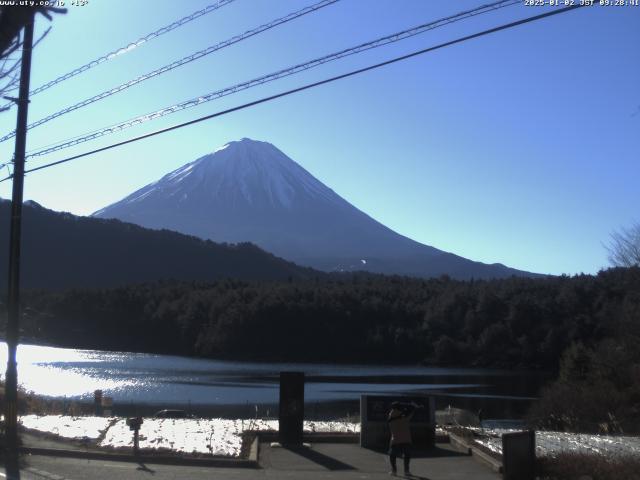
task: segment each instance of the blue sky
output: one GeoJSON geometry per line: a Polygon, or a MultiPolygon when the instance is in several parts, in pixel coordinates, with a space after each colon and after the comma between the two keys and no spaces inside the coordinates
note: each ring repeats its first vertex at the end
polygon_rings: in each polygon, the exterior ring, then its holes
{"type": "MultiPolygon", "coordinates": [[[[53,209],[85,215],[118,200],[147,183],[229,141],[248,137],[273,143],[352,204],[393,229],[420,242],[479,261],[503,263],[519,269],[556,274],[594,273],[608,264],[604,244],[612,230],[640,220],[640,134],[640,6],[585,8],[427,54],[404,62],[150,139],[26,176],[25,196],[53,209]]],[[[482,0],[342,0],[336,4],[225,49],[29,131],[28,150],[145,113],[347,47],[486,3],[482,0]]],[[[57,110],[227,38],[315,2],[311,0],[239,0],[32,98],[28,120],[34,121],[57,110]]],[[[50,33],[33,52],[32,88],[209,4],[213,0],[168,0],[108,1],[90,0],[85,7],[70,6],[68,15],[55,17],[50,33]]],[[[518,5],[452,25],[150,122],[144,125],[29,162],[31,167],[193,118],[543,11],[549,8],[518,5]]],[[[14,110],[0,114],[0,132],[5,133],[16,127],[14,110]]],[[[0,144],[1,161],[11,159],[13,140],[0,144]]],[[[10,182],[0,183],[0,197],[10,197],[10,182]]],[[[49,23],[40,17],[36,31],[42,31],[49,23]]]]}

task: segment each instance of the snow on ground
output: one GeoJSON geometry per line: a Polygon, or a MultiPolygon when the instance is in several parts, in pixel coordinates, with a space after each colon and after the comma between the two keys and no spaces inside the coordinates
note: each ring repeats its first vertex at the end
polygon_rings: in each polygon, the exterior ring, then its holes
{"type": "MultiPolygon", "coordinates": [[[[640,437],[609,435],[580,434],[574,433],[538,431],[536,435],[536,450],[537,456],[553,456],[563,452],[595,453],[609,456],[614,455],[629,455],[640,456],[640,437]]],[[[497,453],[502,454],[502,434],[518,431],[519,430],[489,429],[474,429],[480,436],[475,438],[476,442],[497,453]]]]}
{"type": "MultiPolygon", "coordinates": [[[[182,453],[210,454],[235,457],[240,455],[242,440],[241,434],[245,431],[278,431],[278,421],[271,419],[234,420],[217,418],[211,419],[167,419],[145,418],[140,430],[139,445],[141,449],[151,450],[164,449],[182,453]]],[[[133,448],[133,435],[124,418],[80,417],[57,415],[24,415],[18,421],[26,428],[53,434],[68,439],[87,439],[96,441],[105,433],[98,446],[116,448],[133,448]]],[[[538,456],[552,456],[566,451],[598,453],[605,455],[623,454],[640,455],[640,437],[564,433],[560,432],[536,432],[536,447],[538,456]]],[[[303,427],[305,433],[358,433],[361,429],[359,423],[331,421],[305,421],[303,427]]],[[[476,442],[497,453],[502,454],[502,434],[517,431],[512,429],[486,429],[473,428],[476,442]]]]}
{"type": "Polygon", "coordinates": [[[112,418],[91,416],[87,417],[80,417],[57,415],[48,415],[44,416],[34,415],[26,415],[19,418],[19,423],[26,428],[54,434],[64,438],[75,439],[89,439],[96,440],[114,419],[112,418]]]}
{"type": "MultiPolygon", "coordinates": [[[[167,449],[178,452],[189,453],[211,453],[216,455],[233,456],[239,456],[242,442],[241,435],[243,431],[277,431],[279,421],[258,419],[252,420],[206,419],[161,419],[149,418],[144,420],[140,430],[139,445],[141,449],[167,449]]],[[[123,418],[110,428],[99,446],[112,447],[132,447],[132,434],[123,418]]],[[[304,432],[329,433],[358,433],[360,424],[341,422],[319,421],[305,421],[303,427],[304,432]]]]}
{"type": "Polygon", "coordinates": [[[317,433],[360,433],[360,425],[359,423],[331,421],[305,421],[303,428],[304,432],[317,433]]]}
{"type": "MultiPolygon", "coordinates": [[[[140,449],[165,449],[185,453],[199,453],[229,456],[239,456],[242,442],[241,435],[240,422],[236,420],[218,419],[165,419],[145,418],[140,430],[139,445],[140,449]]],[[[104,438],[99,445],[106,447],[133,447],[133,434],[127,425],[125,419],[121,419],[108,429],[104,438]]]]}
{"type": "MultiPolygon", "coordinates": [[[[242,440],[242,431],[277,431],[279,421],[260,419],[249,420],[211,419],[169,419],[145,418],[139,432],[139,448],[148,450],[165,449],[183,453],[210,454],[226,456],[240,456],[242,440]]],[[[27,415],[20,418],[21,424],[27,428],[58,435],[65,438],[86,438],[97,440],[106,429],[104,436],[98,445],[102,447],[121,448],[133,448],[133,433],[126,424],[126,419],[94,417],[48,416],[27,415]]],[[[347,422],[327,421],[305,421],[303,428],[306,433],[359,433],[359,424],[347,422]]]]}

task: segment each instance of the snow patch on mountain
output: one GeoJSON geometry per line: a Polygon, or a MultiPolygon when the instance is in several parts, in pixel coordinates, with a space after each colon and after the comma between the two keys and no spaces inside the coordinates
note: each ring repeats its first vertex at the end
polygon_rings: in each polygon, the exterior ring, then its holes
{"type": "Polygon", "coordinates": [[[185,179],[189,175],[191,174],[194,167],[194,163],[186,165],[171,173],[166,177],[168,181],[175,183],[179,182],[185,179]]]}
{"type": "Polygon", "coordinates": [[[229,147],[230,145],[230,143],[228,143],[224,145],[220,147],[219,147],[212,152],[213,153],[215,153],[223,150],[229,147]]]}

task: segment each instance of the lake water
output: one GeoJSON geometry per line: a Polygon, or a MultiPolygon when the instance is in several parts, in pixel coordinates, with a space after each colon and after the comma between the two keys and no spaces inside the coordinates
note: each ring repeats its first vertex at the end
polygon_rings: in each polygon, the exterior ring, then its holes
{"type": "MultiPolygon", "coordinates": [[[[448,403],[464,405],[479,399],[500,401],[519,400],[536,396],[542,378],[532,373],[516,373],[498,370],[467,368],[434,368],[418,366],[385,366],[247,362],[221,361],[173,356],[118,352],[80,350],[21,344],[18,351],[18,382],[27,390],[44,396],[92,400],[94,390],[100,389],[117,403],[165,405],[233,405],[276,404],[278,400],[278,376],[280,371],[304,371],[306,376],[305,397],[306,402],[356,401],[362,393],[391,394],[405,393],[410,394],[433,393],[446,398],[448,403]]],[[[5,343],[0,343],[1,362],[4,368],[7,352],[5,343]]]]}

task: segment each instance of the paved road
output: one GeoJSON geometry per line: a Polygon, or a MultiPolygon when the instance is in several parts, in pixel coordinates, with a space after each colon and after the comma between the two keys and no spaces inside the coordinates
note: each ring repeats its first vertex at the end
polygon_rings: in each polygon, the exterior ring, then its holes
{"type": "Polygon", "coordinates": [[[165,465],[139,464],[127,462],[76,459],[72,458],[59,458],[44,456],[32,456],[27,462],[29,466],[21,475],[21,480],[126,480],[155,480],[216,479],[242,480],[256,478],[255,472],[261,472],[261,470],[233,468],[189,467],[165,465]]]}
{"type": "MultiPolygon", "coordinates": [[[[52,480],[119,480],[226,479],[230,480],[277,479],[299,479],[303,480],[342,479],[348,480],[363,479],[380,480],[389,479],[387,458],[385,454],[363,449],[353,444],[316,444],[309,448],[294,449],[272,448],[265,443],[261,448],[261,469],[191,467],[133,463],[38,456],[29,456],[26,460],[28,467],[21,480],[41,480],[45,478],[52,480]],[[47,472],[57,476],[48,476],[47,472]]],[[[412,463],[413,478],[419,480],[497,480],[501,477],[470,457],[458,453],[445,444],[426,457],[414,459],[412,463]]]]}

